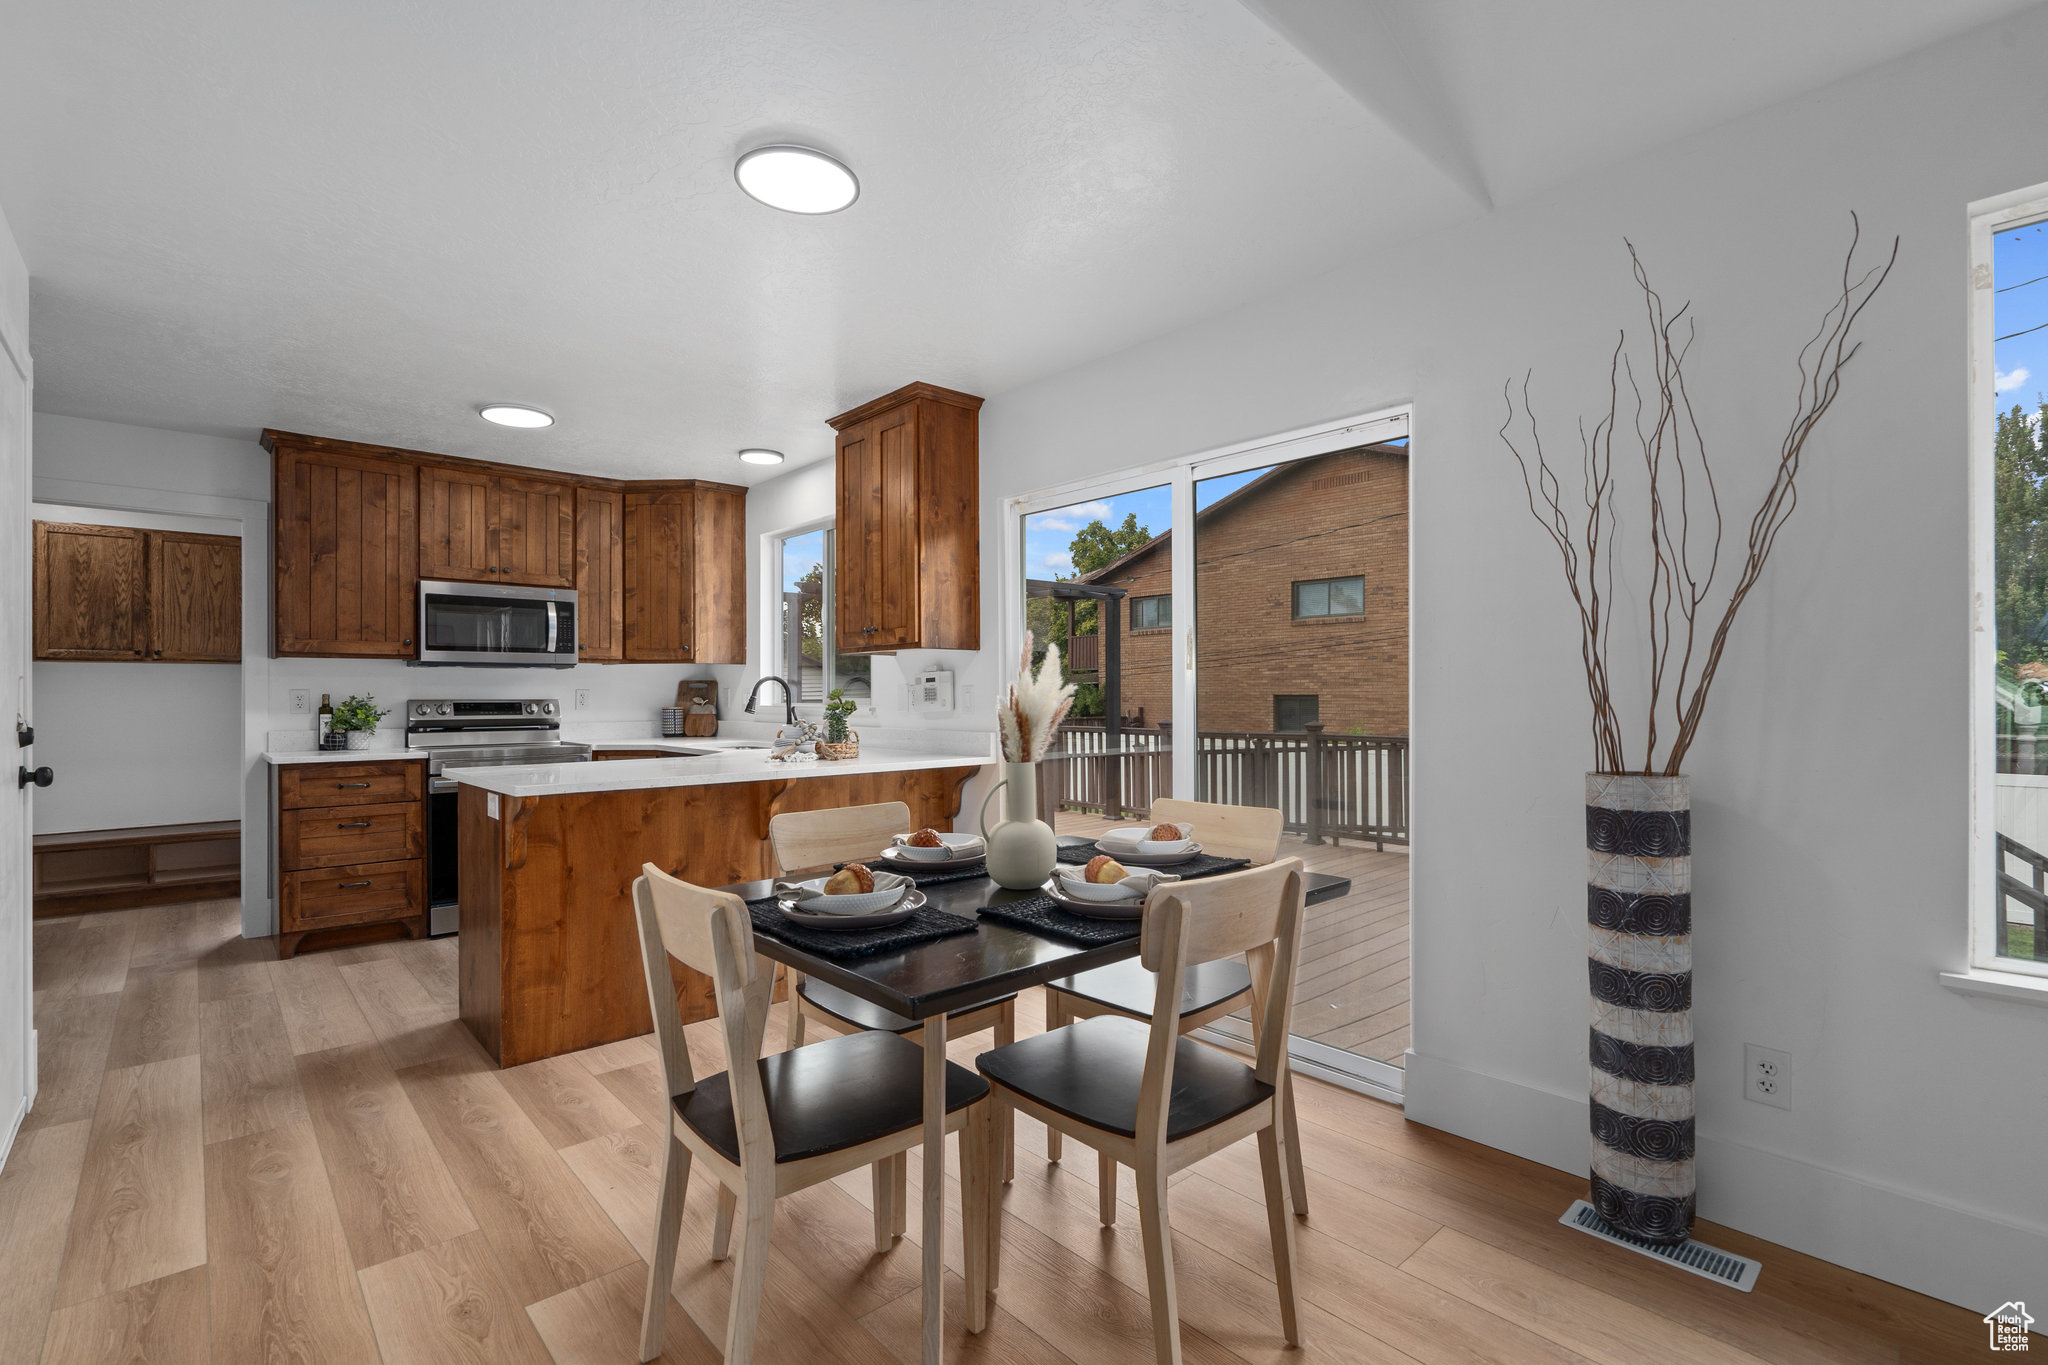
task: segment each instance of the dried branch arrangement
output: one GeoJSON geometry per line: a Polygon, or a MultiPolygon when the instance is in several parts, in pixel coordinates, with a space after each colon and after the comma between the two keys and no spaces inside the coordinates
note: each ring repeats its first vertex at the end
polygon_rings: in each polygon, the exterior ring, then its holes
{"type": "Polygon", "coordinates": [[[1042,757],[1071,706],[1077,688],[1072,683],[1063,683],[1058,646],[1050,646],[1035,676],[1031,666],[1033,636],[1027,631],[1017,680],[1008,687],[998,713],[1003,758],[1009,762],[1035,762],[1042,757]]]}
{"type": "Polygon", "coordinates": [[[1735,617],[1763,571],[1779,533],[1795,508],[1803,445],[1839,394],[1843,369],[1860,348],[1853,327],[1896,263],[1898,238],[1882,264],[1854,273],[1861,226],[1852,213],[1852,236],[1836,296],[1798,357],[1798,398],[1771,483],[1749,524],[1745,553],[1716,624],[1710,600],[1721,565],[1724,523],[1713,470],[1682,370],[1696,332],[1687,304],[1668,314],[1631,242],[1627,246],[1646,312],[1651,352],[1646,372],[1639,375],[1621,333],[1610,361],[1610,405],[1589,430],[1580,418],[1581,490],[1567,500],[1558,473],[1547,463],[1530,397],[1530,375],[1521,385],[1520,434],[1512,381],[1503,389],[1508,414],[1499,433],[1521,468],[1531,513],[1556,545],[1580,620],[1582,655],[1590,697],[1596,772],[1678,775],[1696,734],[1735,617]],[[1618,555],[1615,450],[1620,418],[1633,402],[1633,443],[1623,438],[1623,459],[1632,460],[1639,445],[1646,480],[1648,729],[1639,767],[1627,759],[1609,652],[1618,627],[1614,567],[1618,555]],[[1660,714],[1672,722],[1666,753],[1658,758],[1660,714]],[[1701,630],[1713,627],[1702,648],[1701,630]]]}

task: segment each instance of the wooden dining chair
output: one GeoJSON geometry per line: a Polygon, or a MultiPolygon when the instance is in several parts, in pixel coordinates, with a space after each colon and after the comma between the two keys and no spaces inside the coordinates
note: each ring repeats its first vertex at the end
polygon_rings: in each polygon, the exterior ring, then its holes
{"type": "MultiPolygon", "coordinates": [[[[1205,853],[1266,865],[1276,860],[1284,819],[1279,809],[1155,798],[1151,808],[1152,821],[1194,825],[1205,853]]],[[[1049,982],[1046,988],[1047,1030],[1084,1018],[1112,1014],[1149,1022],[1157,985],[1154,975],[1134,959],[1049,982]]],[[[1221,960],[1194,965],[1189,970],[1180,1003],[1179,1028],[1184,1035],[1244,1008],[1252,997],[1250,968],[1243,961],[1221,960]]],[[[1106,1155],[1098,1160],[1099,1208],[1103,1225],[1115,1223],[1116,1166],[1106,1155]]],[[[1307,1217],[1305,1175],[1297,1138],[1287,1145],[1294,1211],[1297,1217],[1307,1217]]],[[[1056,1163],[1063,1156],[1062,1139],[1056,1130],[1048,1134],[1048,1159],[1056,1163]]],[[[1291,1079],[1283,1098],[1288,1126],[1296,1127],[1291,1079]]],[[[1259,1019],[1252,1019],[1254,1043],[1258,1040],[1259,1019]]]]}
{"type": "MultiPolygon", "coordinates": [[[[642,1324],[640,1360],[660,1355],[688,1178],[694,1160],[719,1182],[721,1225],[714,1238],[713,1259],[725,1259],[732,1222],[741,1228],[724,1349],[725,1365],[744,1365],[751,1357],[776,1199],[865,1166],[874,1168],[876,1250],[885,1252],[894,1240],[884,1194],[888,1173],[923,1136],[923,1050],[902,1037],[884,1032],[862,1032],[760,1057],[774,975],[755,955],[751,919],[738,897],[681,882],[648,863],[632,888],[645,976],[671,1114],[642,1324]],[[670,972],[671,957],[712,978],[729,1069],[699,1080],[693,1074],[670,972]]],[[[945,1080],[946,1131],[960,1132],[967,1281],[983,1312],[969,1314],[969,1327],[977,1332],[986,1324],[987,1218],[995,1202],[988,1188],[992,1155],[987,1082],[949,1062],[945,1080]]]]}
{"type": "MultiPolygon", "coordinates": [[[[1285,1148],[1295,1140],[1281,1103],[1289,1073],[1287,1039],[1305,897],[1305,870],[1300,858],[1290,858],[1261,868],[1154,887],[1145,906],[1139,961],[1157,977],[1149,1024],[1116,1013],[1091,1017],[980,1055],[976,1067],[990,1083],[996,1114],[1014,1107],[1135,1172],[1157,1359],[1163,1365],[1179,1365],[1181,1358],[1167,1203],[1171,1175],[1248,1135],[1257,1134],[1284,1336],[1290,1347],[1300,1344],[1293,1266],[1295,1232],[1284,1168],[1285,1148]],[[1259,1036],[1255,1065],[1182,1036],[1174,1019],[1191,968],[1242,955],[1248,963],[1259,1036]]],[[[999,1270],[999,1231],[992,1217],[984,1220],[991,1239],[985,1283],[995,1285],[999,1270]]],[[[994,1204],[1000,1192],[990,1183],[980,1193],[994,1204]]]]}
{"type": "MultiPolygon", "coordinates": [[[[769,838],[779,876],[821,871],[847,861],[870,861],[898,835],[913,829],[907,804],[894,802],[853,807],[776,814],[769,822],[769,838]]],[[[838,1033],[864,1030],[898,1034],[921,1044],[923,1024],[830,985],[793,972],[787,996],[788,1047],[803,1047],[809,1018],[838,1033]]],[[[948,1038],[957,1038],[990,1028],[997,1047],[1015,1041],[1015,994],[948,1015],[948,1038]]],[[[902,1234],[907,1216],[907,1185],[898,1178],[893,1193],[897,1235],[902,1234]]],[[[1004,1181],[1014,1177],[1014,1147],[1007,1127],[996,1136],[1004,1157],[1004,1181]]]]}

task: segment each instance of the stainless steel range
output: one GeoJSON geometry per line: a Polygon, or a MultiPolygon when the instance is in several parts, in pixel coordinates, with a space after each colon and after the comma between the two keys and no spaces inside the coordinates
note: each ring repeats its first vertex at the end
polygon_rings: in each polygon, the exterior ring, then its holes
{"type": "Polygon", "coordinates": [[[458,926],[459,876],[455,781],[446,775],[448,769],[484,766],[512,766],[589,761],[592,746],[559,739],[561,706],[557,699],[415,699],[405,706],[407,740],[411,748],[429,751],[428,839],[429,931],[432,936],[455,932],[458,926]]]}

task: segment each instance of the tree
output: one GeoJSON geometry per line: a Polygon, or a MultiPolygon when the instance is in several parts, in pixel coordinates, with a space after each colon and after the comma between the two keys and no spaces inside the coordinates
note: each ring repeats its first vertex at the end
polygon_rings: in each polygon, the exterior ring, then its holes
{"type": "MultiPolygon", "coordinates": [[[[1075,572],[1056,575],[1054,581],[1071,581],[1105,566],[1147,543],[1152,537],[1131,512],[1116,529],[1097,518],[1081,528],[1070,543],[1069,552],[1075,572]]],[[[1040,662],[1048,645],[1064,640],[1067,634],[1067,602],[1049,598],[1033,598],[1026,601],[1026,625],[1033,635],[1033,664],[1040,662]]],[[[1099,684],[1073,672],[1063,650],[1062,666],[1063,680],[1077,684],[1077,696],[1069,714],[1077,718],[1103,715],[1103,691],[1099,684]]],[[[1074,633],[1087,635],[1096,629],[1096,604],[1084,601],[1075,604],[1074,633]]]]}
{"type": "MultiPolygon", "coordinates": [[[[1121,524],[1113,530],[1098,518],[1079,529],[1069,546],[1076,577],[1085,577],[1148,543],[1152,538],[1148,529],[1138,524],[1135,513],[1128,513],[1121,524]]],[[[1083,602],[1077,607],[1075,631],[1081,634],[1093,633],[1096,625],[1096,608],[1093,602],[1083,602]]]]}
{"type": "Polygon", "coordinates": [[[2048,437],[2042,429],[2048,421],[2048,400],[2030,417],[2019,404],[1999,416],[1994,442],[1994,599],[1998,649],[2004,669],[2048,659],[2048,630],[2044,630],[2044,618],[2048,618],[2048,437]]]}

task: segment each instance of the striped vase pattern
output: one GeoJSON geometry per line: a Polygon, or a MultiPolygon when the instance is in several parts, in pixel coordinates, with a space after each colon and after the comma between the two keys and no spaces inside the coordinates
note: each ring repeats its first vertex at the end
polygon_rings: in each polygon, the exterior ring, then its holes
{"type": "Polygon", "coordinates": [[[1647,1241],[1671,1245],[1689,1238],[1695,1217],[1694,1043],[1691,1023],[1690,824],[1689,780],[1685,777],[1588,774],[1586,778],[1589,943],[1591,1119],[1592,1146],[1590,1202],[1612,1227],[1647,1241]]]}

